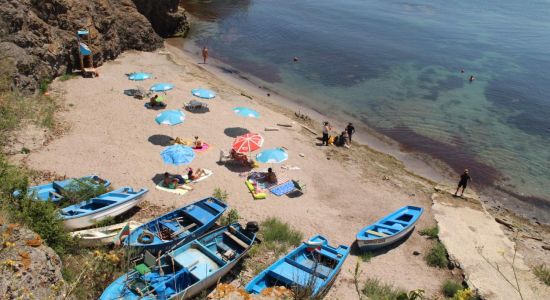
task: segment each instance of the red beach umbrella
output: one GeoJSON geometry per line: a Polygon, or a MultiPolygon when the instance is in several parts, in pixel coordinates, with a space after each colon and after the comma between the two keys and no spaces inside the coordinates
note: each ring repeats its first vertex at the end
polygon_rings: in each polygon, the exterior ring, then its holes
{"type": "Polygon", "coordinates": [[[234,141],[232,147],[237,153],[249,153],[253,151],[257,150],[263,145],[264,139],[260,134],[254,133],[248,133],[237,137],[234,141]]]}

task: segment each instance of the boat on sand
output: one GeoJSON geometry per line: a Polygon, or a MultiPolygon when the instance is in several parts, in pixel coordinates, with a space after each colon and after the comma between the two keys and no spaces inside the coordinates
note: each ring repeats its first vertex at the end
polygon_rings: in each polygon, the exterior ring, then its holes
{"type": "MultiPolygon", "coordinates": [[[[28,188],[28,195],[36,199],[44,201],[48,201],[57,202],[63,199],[63,194],[66,189],[78,188],[78,184],[86,184],[97,185],[101,184],[106,187],[110,186],[110,181],[103,179],[96,175],[91,175],[78,178],[72,178],[64,180],[58,181],[54,181],[49,183],[31,187],[28,188]]],[[[16,197],[20,193],[15,192],[16,197]]]]}
{"type": "Polygon", "coordinates": [[[416,223],[423,212],[423,208],[414,206],[404,206],[376,222],[363,228],[356,236],[357,246],[362,250],[373,250],[385,247],[397,242],[404,238],[413,230],[416,223]]]}
{"type": "Polygon", "coordinates": [[[155,253],[166,250],[178,243],[182,243],[196,238],[204,233],[213,226],[216,221],[220,218],[227,208],[226,204],[220,200],[212,197],[208,197],[177,209],[152,220],[144,224],[131,233],[125,241],[123,245],[155,253]]]}
{"type": "Polygon", "coordinates": [[[257,226],[243,228],[236,223],[216,229],[204,235],[199,238],[177,246],[158,258],[146,251],[144,255],[143,263],[138,265],[133,270],[118,278],[107,287],[99,299],[103,300],[122,299],[189,299],[198,294],[203,290],[216,284],[226,274],[247,254],[255,240],[256,236],[257,226]]]}
{"type": "Polygon", "coordinates": [[[118,189],[64,208],[60,210],[60,215],[64,223],[65,229],[71,231],[78,229],[92,226],[108,217],[114,217],[119,215],[138,205],[141,200],[143,195],[149,190],[145,188],[135,192],[131,187],[123,187],[118,189]]]}
{"type": "Polygon", "coordinates": [[[261,294],[264,289],[273,288],[279,286],[283,286],[293,291],[295,295],[300,295],[299,298],[304,298],[315,299],[322,298],[330,288],[333,283],[350,251],[350,247],[343,245],[336,247],[330,246],[327,239],[320,235],[316,235],[308,241],[303,243],[297,248],[280,259],[256,276],[246,287],[247,292],[253,294],[261,294]],[[303,293],[307,293],[307,295],[301,295],[303,293]]]}
{"type": "Polygon", "coordinates": [[[98,246],[107,245],[114,243],[114,240],[118,233],[127,225],[128,225],[130,232],[143,224],[135,221],[130,221],[117,224],[107,226],[76,231],[70,233],[73,238],[79,239],[79,245],[87,247],[94,247],[98,246]]]}

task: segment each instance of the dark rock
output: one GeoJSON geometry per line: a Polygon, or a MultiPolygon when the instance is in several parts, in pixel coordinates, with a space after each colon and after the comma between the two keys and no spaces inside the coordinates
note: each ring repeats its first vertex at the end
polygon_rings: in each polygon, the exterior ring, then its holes
{"type": "Polygon", "coordinates": [[[53,78],[79,68],[78,49],[76,31],[81,28],[86,28],[90,31],[91,41],[88,46],[92,49],[94,66],[99,66],[107,60],[113,59],[126,50],[152,51],[162,46],[163,41],[159,35],[168,36],[178,33],[186,33],[189,27],[184,12],[174,7],[174,0],[139,1],[125,0],[110,1],[96,0],[4,0],[0,6],[0,60],[10,62],[15,68],[4,73],[13,78],[13,85],[21,90],[34,91],[38,89],[40,82],[46,78],[53,78]],[[155,11],[150,11],[147,16],[151,21],[139,12],[151,10],[153,6],[155,11]]]}
{"type": "Polygon", "coordinates": [[[546,245],[542,245],[542,247],[545,251],[546,250],[550,251],[550,246],[546,245]]]}
{"type": "Polygon", "coordinates": [[[413,255],[417,256],[421,254],[419,251],[413,251],[413,255]]]}

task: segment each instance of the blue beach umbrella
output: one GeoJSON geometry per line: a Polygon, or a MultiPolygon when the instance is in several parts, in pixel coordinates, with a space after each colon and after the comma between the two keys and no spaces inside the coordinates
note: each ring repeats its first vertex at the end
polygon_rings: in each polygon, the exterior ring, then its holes
{"type": "Polygon", "coordinates": [[[171,90],[174,88],[174,85],[170,83],[157,83],[152,86],[151,86],[150,90],[154,92],[163,92],[171,90]]]}
{"type": "Polygon", "coordinates": [[[192,162],[196,155],[192,148],[187,146],[177,144],[172,146],[166,147],[160,154],[162,158],[164,163],[173,165],[177,166],[185,164],[188,164],[192,162]]]}
{"type": "Polygon", "coordinates": [[[259,118],[260,116],[260,114],[256,111],[250,108],[244,107],[236,107],[234,108],[233,109],[234,113],[240,116],[252,118],[259,118]]]}
{"type": "Polygon", "coordinates": [[[191,91],[192,95],[204,99],[211,99],[215,97],[216,95],[214,91],[207,89],[200,88],[196,88],[191,91]]]}
{"type": "Polygon", "coordinates": [[[138,81],[142,81],[151,78],[152,75],[148,73],[138,72],[134,72],[136,73],[131,73],[128,77],[129,80],[138,81]]]}
{"type": "Polygon", "coordinates": [[[288,154],[284,149],[280,148],[275,148],[271,149],[267,149],[260,152],[256,155],[256,158],[258,162],[265,163],[280,163],[288,159],[288,154]]]}
{"type": "Polygon", "coordinates": [[[154,119],[158,124],[169,125],[173,126],[182,123],[185,119],[185,114],[180,110],[168,110],[156,115],[158,116],[154,119]]]}

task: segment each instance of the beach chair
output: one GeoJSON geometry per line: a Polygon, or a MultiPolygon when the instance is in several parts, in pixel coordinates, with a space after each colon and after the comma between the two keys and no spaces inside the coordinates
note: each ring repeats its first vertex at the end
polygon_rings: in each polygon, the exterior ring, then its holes
{"type": "Polygon", "coordinates": [[[208,108],[208,104],[206,104],[206,103],[194,100],[191,100],[191,101],[185,104],[184,107],[185,109],[189,111],[193,111],[200,110],[208,108]]]}
{"type": "Polygon", "coordinates": [[[294,180],[290,180],[269,189],[271,193],[277,196],[287,195],[295,193],[300,195],[305,193],[305,191],[306,185],[299,182],[300,181],[294,180]]]}
{"type": "Polygon", "coordinates": [[[220,150],[220,156],[218,162],[224,162],[231,159],[232,158],[230,153],[227,152],[223,150],[220,150]]]}

